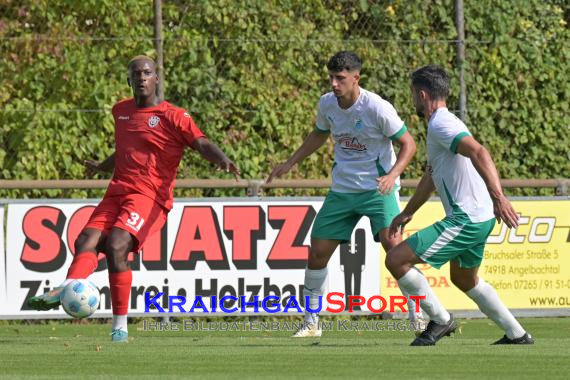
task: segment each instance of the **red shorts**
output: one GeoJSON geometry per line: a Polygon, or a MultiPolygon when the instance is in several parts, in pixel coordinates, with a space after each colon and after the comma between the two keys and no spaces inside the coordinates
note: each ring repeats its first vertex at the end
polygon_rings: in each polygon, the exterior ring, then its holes
{"type": "Polygon", "coordinates": [[[103,231],[103,233],[109,232],[113,226],[124,230],[128,232],[135,238],[133,250],[135,252],[141,249],[147,237],[148,237],[161,229],[167,218],[168,210],[164,208],[146,196],[138,194],[130,194],[125,195],[105,197],[94,210],[89,220],[84,228],[91,228],[103,231]]]}

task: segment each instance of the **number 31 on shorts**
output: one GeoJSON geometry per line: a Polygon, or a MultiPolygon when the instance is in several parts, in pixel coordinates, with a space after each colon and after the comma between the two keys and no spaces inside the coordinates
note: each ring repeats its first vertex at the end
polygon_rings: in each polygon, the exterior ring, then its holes
{"type": "Polygon", "coordinates": [[[126,224],[133,229],[138,232],[144,223],[146,221],[142,218],[141,218],[139,214],[135,212],[131,212],[126,224]]]}

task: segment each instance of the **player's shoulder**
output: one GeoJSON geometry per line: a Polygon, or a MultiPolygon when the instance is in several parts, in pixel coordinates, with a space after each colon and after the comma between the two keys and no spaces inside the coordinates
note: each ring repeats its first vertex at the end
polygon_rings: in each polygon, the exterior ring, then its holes
{"type": "Polygon", "coordinates": [[[361,88],[362,95],[363,101],[367,106],[381,110],[386,109],[394,109],[394,106],[387,100],[378,94],[374,92],[361,88]]]}
{"type": "Polygon", "coordinates": [[[133,97],[129,97],[118,101],[113,105],[112,110],[114,114],[117,111],[127,109],[125,108],[130,108],[134,107],[134,99],[133,97]]]}
{"type": "Polygon", "coordinates": [[[446,108],[443,107],[436,110],[436,111],[430,119],[430,123],[436,125],[445,125],[449,126],[456,125],[458,126],[463,125],[463,122],[453,113],[446,108]]]}
{"type": "Polygon", "coordinates": [[[428,125],[428,129],[436,130],[459,131],[463,131],[468,130],[466,126],[461,119],[460,119],[453,113],[446,108],[439,108],[429,121],[428,125]]]}
{"type": "Polygon", "coordinates": [[[324,94],[320,97],[319,103],[319,107],[322,109],[333,106],[338,104],[337,99],[333,92],[329,92],[324,94]]]}
{"type": "Polygon", "coordinates": [[[164,101],[164,113],[167,117],[168,118],[173,120],[175,119],[188,118],[192,118],[187,110],[187,109],[174,105],[166,101],[164,101]]]}

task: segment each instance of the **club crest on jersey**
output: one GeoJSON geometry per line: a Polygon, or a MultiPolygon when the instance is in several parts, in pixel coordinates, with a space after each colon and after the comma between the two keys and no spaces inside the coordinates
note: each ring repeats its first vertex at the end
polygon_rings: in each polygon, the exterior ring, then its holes
{"type": "Polygon", "coordinates": [[[160,119],[158,116],[154,115],[148,119],[148,125],[150,128],[154,128],[160,123],[160,119]]]}
{"type": "Polygon", "coordinates": [[[356,119],[354,127],[357,130],[361,130],[363,127],[363,123],[361,119],[359,118],[357,119],[356,119]]]}

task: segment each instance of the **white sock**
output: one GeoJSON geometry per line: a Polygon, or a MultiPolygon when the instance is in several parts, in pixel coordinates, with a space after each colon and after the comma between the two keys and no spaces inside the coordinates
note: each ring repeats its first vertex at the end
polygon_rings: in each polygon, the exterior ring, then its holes
{"type": "Polygon", "coordinates": [[[127,321],[127,315],[117,315],[113,314],[112,330],[120,329],[126,332],[128,332],[127,321]]]}
{"type": "Polygon", "coordinates": [[[399,287],[409,295],[417,295],[421,296],[426,295],[425,299],[420,300],[420,304],[422,308],[430,318],[430,319],[439,324],[446,324],[450,319],[450,315],[441,304],[424,276],[417,268],[414,267],[398,280],[399,287]]]}
{"type": "MultiPolygon", "coordinates": [[[[405,290],[401,288],[400,289],[402,294],[408,299],[407,303],[408,313],[408,317],[411,322],[415,322],[419,319],[423,319],[423,315],[421,309],[417,312],[415,311],[416,309],[416,301],[409,299],[409,293],[405,290]]],[[[421,306],[421,301],[420,304],[421,306]]]]}
{"type": "Polygon", "coordinates": [[[492,320],[501,328],[502,328],[509,339],[514,339],[522,337],[526,333],[522,326],[518,322],[512,314],[502,302],[494,288],[489,284],[485,282],[482,278],[479,278],[478,284],[466,293],[478,306],[480,310],[492,320]]]}
{"type": "MultiPolygon", "coordinates": [[[[304,296],[309,296],[308,305],[313,310],[317,309],[319,305],[319,296],[323,297],[326,291],[328,268],[326,267],[319,270],[312,270],[307,267],[305,271],[304,292],[304,296]]],[[[311,323],[318,323],[318,313],[312,313],[306,310],[305,313],[305,321],[311,323]]]]}

